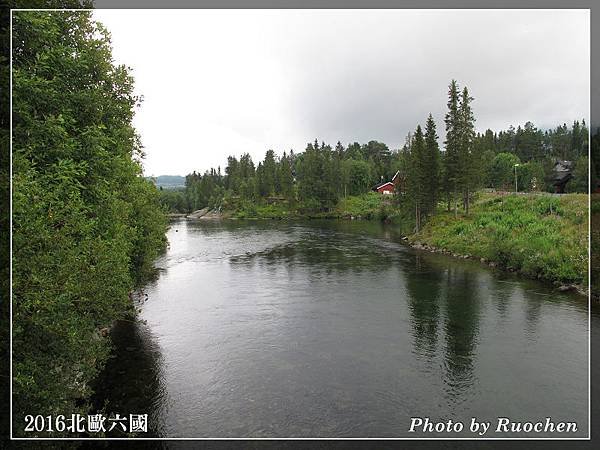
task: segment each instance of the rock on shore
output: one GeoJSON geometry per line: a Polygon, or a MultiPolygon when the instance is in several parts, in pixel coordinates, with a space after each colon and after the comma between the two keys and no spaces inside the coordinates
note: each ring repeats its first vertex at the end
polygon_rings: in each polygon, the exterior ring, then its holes
{"type": "Polygon", "coordinates": [[[186,216],[188,219],[199,220],[217,220],[223,218],[223,214],[218,210],[211,210],[207,207],[200,210],[195,211],[186,216]]]}

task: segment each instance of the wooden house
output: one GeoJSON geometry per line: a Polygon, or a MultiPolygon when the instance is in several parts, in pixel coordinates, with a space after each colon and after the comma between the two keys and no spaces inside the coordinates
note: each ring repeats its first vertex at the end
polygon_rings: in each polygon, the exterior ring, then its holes
{"type": "Polygon", "coordinates": [[[395,188],[394,184],[390,181],[386,182],[384,182],[375,186],[374,186],[373,190],[380,193],[381,194],[388,195],[392,195],[394,192],[394,188],[395,188]]]}

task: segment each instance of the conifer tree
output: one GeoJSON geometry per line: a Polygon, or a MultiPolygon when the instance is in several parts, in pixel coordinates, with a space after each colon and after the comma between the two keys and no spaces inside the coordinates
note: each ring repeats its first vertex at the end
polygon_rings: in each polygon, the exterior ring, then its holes
{"type": "Polygon", "coordinates": [[[410,170],[407,177],[408,198],[414,207],[415,217],[415,227],[417,233],[421,228],[422,221],[427,202],[427,187],[428,177],[426,173],[426,154],[425,143],[421,127],[418,125],[415,132],[412,143],[410,153],[410,161],[409,166],[410,170]]]}
{"type": "Polygon", "coordinates": [[[236,195],[239,195],[240,173],[240,169],[238,159],[234,156],[228,156],[228,163],[225,169],[226,176],[225,181],[225,187],[232,190],[236,195]]]}
{"type": "Polygon", "coordinates": [[[291,158],[284,152],[279,165],[279,170],[280,192],[286,199],[291,200],[293,199],[293,176],[292,171],[291,158]]]}
{"type": "Polygon", "coordinates": [[[262,172],[263,179],[264,191],[267,192],[263,195],[272,195],[275,191],[276,171],[276,167],[275,154],[273,150],[267,150],[264,161],[262,165],[263,169],[263,174],[262,172]]]}
{"type": "Polygon", "coordinates": [[[458,150],[458,165],[457,184],[462,196],[465,212],[468,216],[469,210],[469,204],[471,192],[477,187],[479,179],[479,162],[477,156],[473,151],[473,143],[475,135],[474,126],[474,116],[470,104],[473,99],[469,94],[467,87],[464,87],[461,95],[459,107],[458,150]]]}
{"type": "Polygon", "coordinates": [[[345,155],[345,150],[343,146],[340,141],[338,141],[335,148],[335,151],[338,157],[338,158],[343,159],[345,155]]]}
{"type": "Polygon", "coordinates": [[[435,121],[430,113],[426,122],[425,141],[425,171],[427,182],[425,187],[426,191],[426,210],[428,214],[434,214],[436,208],[438,196],[440,171],[440,152],[437,140],[436,127],[435,121]]]}
{"type": "Polygon", "coordinates": [[[448,110],[445,117],[446,132],[443,179],[442,182],[449,210],[458,188],[458,182],[460,166],[459,167],[460,126],[459,103],[459,95],[458,86],[455,80],[452,80],[449,87],[447,104],[448,110]]]}

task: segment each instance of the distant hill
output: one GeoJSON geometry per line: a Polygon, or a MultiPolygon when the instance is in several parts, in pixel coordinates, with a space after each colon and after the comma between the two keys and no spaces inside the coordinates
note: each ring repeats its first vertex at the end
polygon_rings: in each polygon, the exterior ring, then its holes
{"type": "Polygon", "coordinates": [[[155,183],[157,187],[161,187],[167,189],[181,188],[185,187],[185,177],[176,175],[162,175],[155,177],[147,177],[155,183]]]}

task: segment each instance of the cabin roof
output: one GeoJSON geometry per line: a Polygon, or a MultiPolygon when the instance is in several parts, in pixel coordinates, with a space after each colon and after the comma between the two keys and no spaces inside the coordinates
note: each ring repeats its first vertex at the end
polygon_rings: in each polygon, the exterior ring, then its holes
{"type": "Polygon", "coordinates": [[[393,187],[393,183],[389,181],[385,182],[383,182],[378,184],[373,187],[373,189],[379,189],[387,185],[392,185],[393,187]]]}
{"type": "Polygon", "coordinates": [[[570,172],[573,168],[573,162],[571,161],[564,160],[560,160],[555,163],[554,168],[553,167],[554,172],[570,172]]]}
{"type": "Polygon", "coordinates": [[[554,185],[562,185],[569,181],[573,177],[572,173],[573,165],[573,161],[560,160],[555,162],[552,175],[551,180],[554,185]]]}

